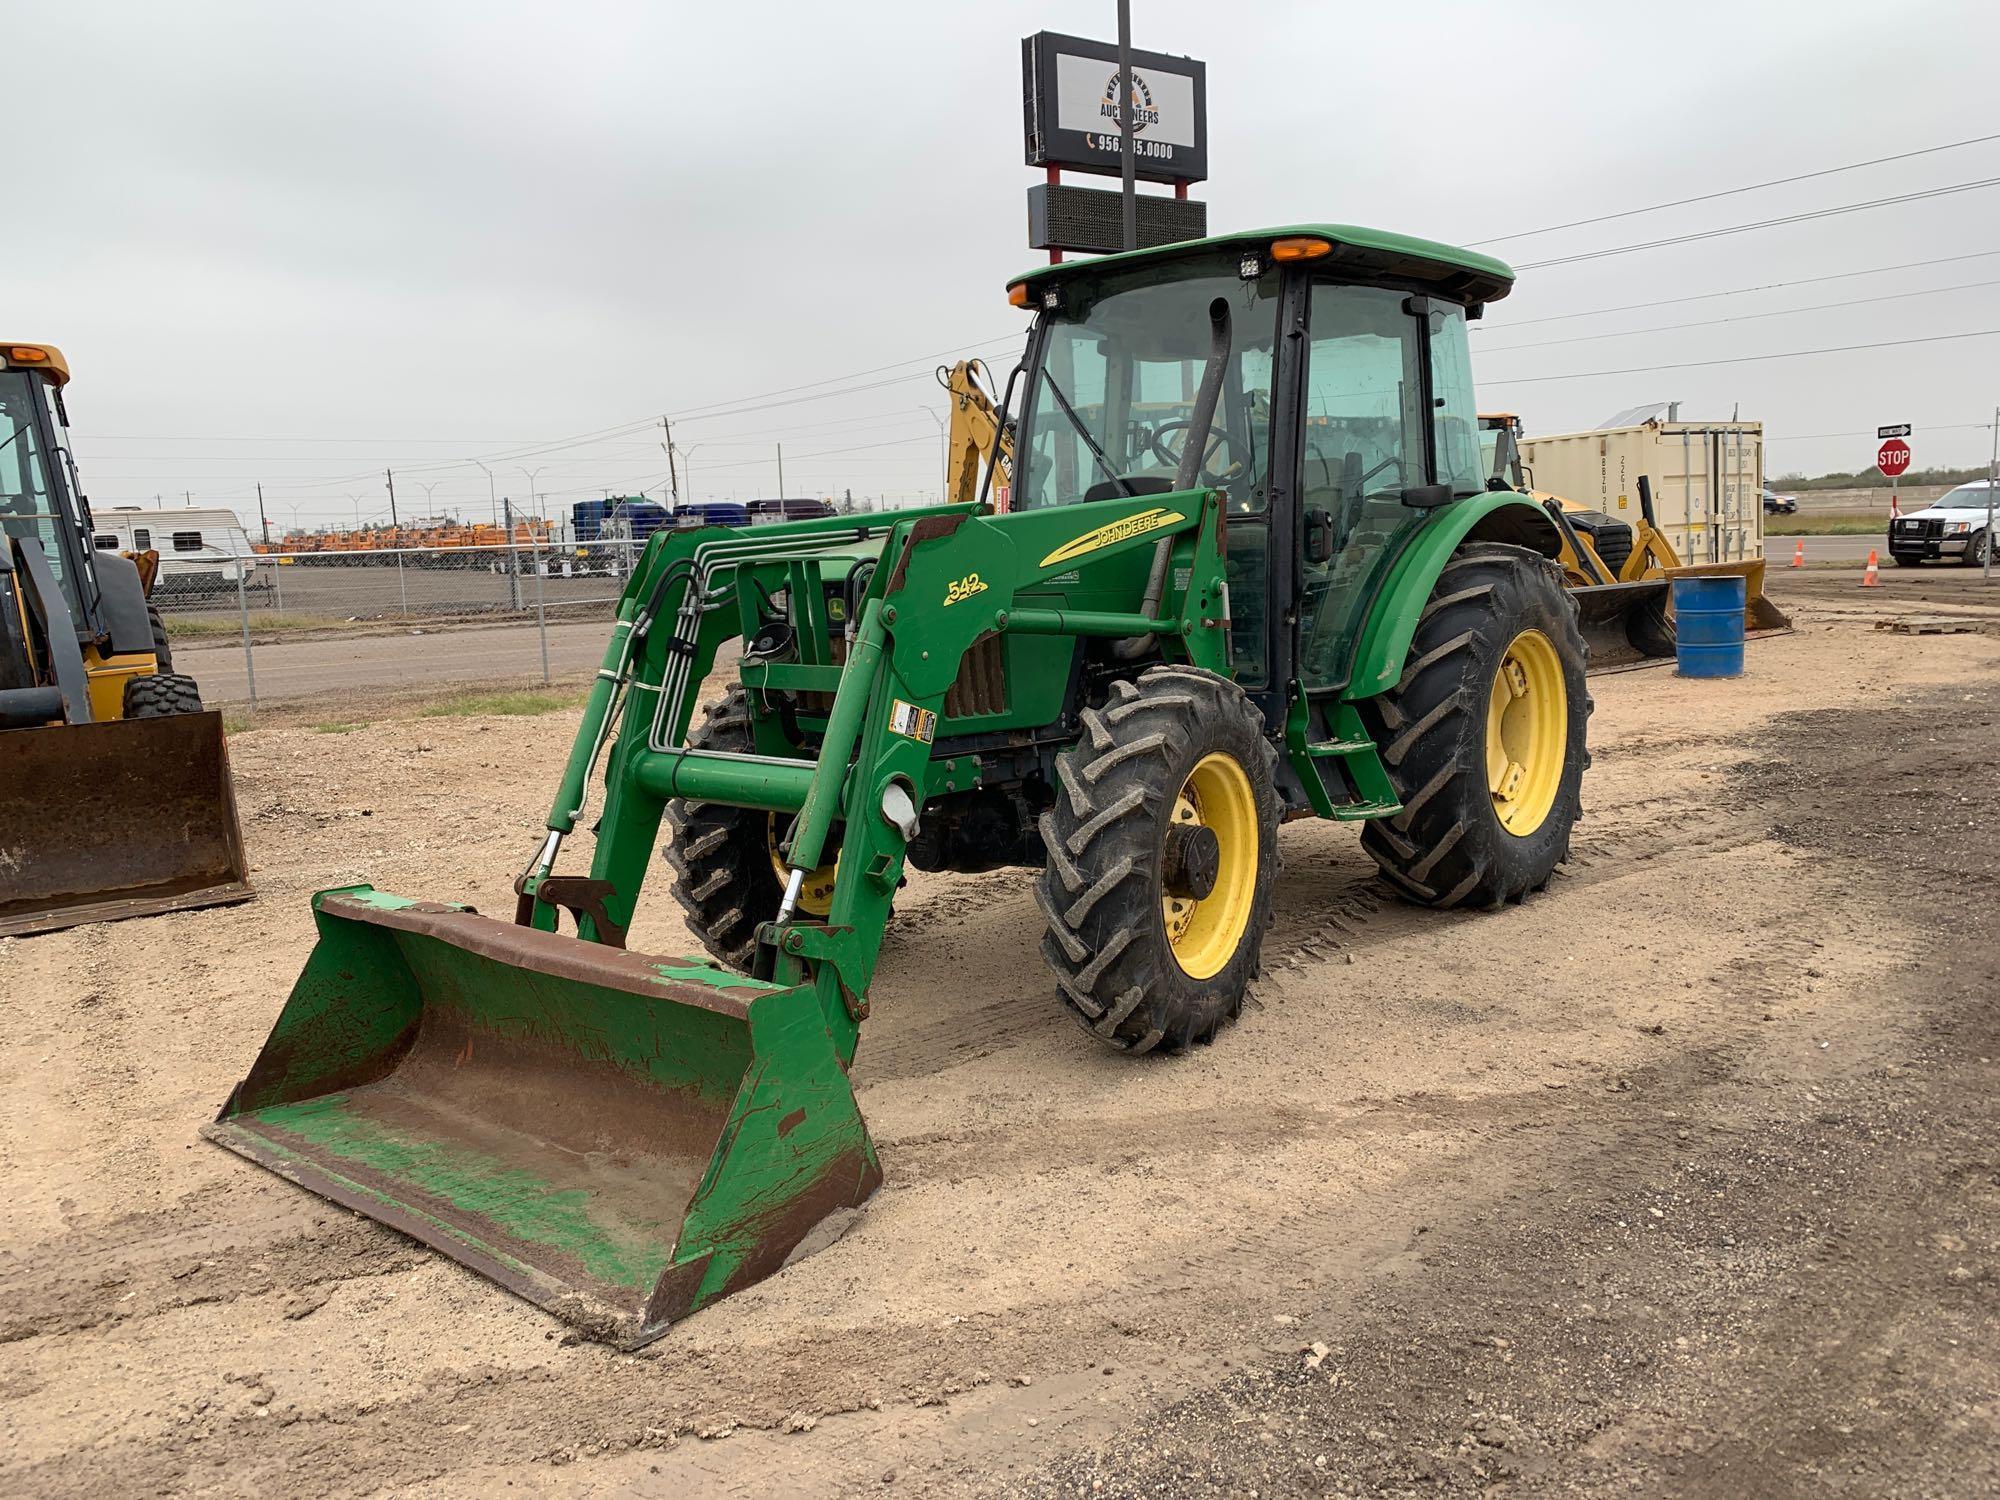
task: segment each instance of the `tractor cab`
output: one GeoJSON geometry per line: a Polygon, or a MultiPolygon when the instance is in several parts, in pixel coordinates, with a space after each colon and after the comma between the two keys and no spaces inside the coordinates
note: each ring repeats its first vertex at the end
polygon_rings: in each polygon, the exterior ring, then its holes
{"type": "Polygon", "coordinates": [[[9,554],[19,554],[23,544],[32,544],[73,617],[82,623],[96,616],[100,602],[88,537],[89,520],[70,457],[61,391],[70,374],[61,353],[51,346],[16,344],[0,349],[0,528],[9,554]]]}
{"type": "Polygon", "coordinates": [[[1281,723],[1293,679],[1309,694],[1337,692],[1351,679],[1364,606],[1431,514],[1487,488],[1470,368],[1466,323],[1512,285],[1505,265],[1472,252],[1370,230],[1328,225],[1254,232],[1037,270],[1012,283],[1013,301],[1038,313],[1027,356],[1012,504],[1017,511],[1170,491],[1188,482],[1225,491],[1231,674],[1260,697],[1269,722],[1281,723]],[[1212,357],[1219,386],[1196,460],[1182,467],[1212,357]]]}

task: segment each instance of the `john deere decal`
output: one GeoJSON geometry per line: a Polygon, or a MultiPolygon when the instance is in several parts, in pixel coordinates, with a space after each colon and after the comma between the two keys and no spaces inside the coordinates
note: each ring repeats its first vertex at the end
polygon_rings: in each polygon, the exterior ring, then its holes
{"type": "Polygon", "coordinates": [[[1039,566],[1047,567],[1068,561],[1122,541],[1171,526],[1187,519],[1183,513],[1154,507],[1086,533],[1057,548],[1042,559],[1039,566]]]}

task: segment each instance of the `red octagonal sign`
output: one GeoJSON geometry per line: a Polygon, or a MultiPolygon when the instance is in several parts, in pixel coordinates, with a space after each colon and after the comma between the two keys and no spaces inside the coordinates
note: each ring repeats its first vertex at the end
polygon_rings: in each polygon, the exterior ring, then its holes
{"type": "Polygon", "coordinates": [[[1877,466],[1886,477],[1895,478],[1903,474],[1908,468],[1912,459],[1912,450],[1903,439],[1890,439],[1882,443],[1878,451],[1877,466]]]}

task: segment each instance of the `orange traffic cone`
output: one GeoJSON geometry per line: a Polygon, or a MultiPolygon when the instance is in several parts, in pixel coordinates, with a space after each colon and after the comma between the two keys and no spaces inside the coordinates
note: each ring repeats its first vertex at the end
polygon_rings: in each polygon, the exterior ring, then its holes
{"type": "Polygon", "coordinates": [[[1865,571],[1861,587],[1866,588],[1880,587],[1878,572],[1878,558],[1876,549],[1871,549],[1868,557],[1865,571]]]}
{"type": "Polygon", "coordinates": [[[1805,564],[1805,551],[1802,537],[1797,541],[1794,556],[1789,566],[1795,569],[1803,568],[1805,564]]]}

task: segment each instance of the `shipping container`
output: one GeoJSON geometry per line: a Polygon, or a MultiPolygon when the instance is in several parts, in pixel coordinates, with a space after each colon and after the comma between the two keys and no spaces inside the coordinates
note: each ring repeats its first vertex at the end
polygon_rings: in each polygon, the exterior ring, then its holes
{"type": "Polygon", "coordinates": [[[1569,499],[1628,523],[1640,516],[1638,478],[1649,478],[1659,529],[1685,563],[1723,562],[1762,557],[1764,536],[1762,422],[1648,422],[1638,425],[1522,439],[1521,454],[1533,489],[1569,499]]]}

